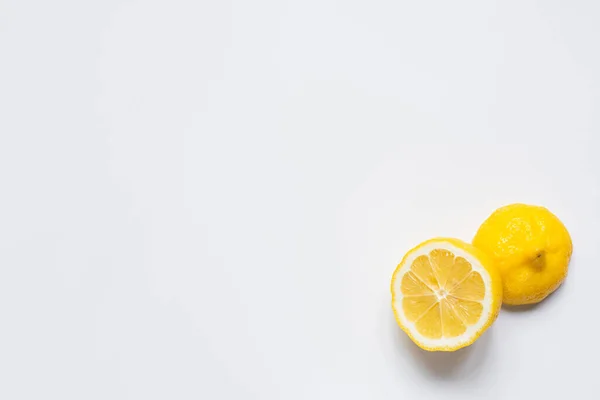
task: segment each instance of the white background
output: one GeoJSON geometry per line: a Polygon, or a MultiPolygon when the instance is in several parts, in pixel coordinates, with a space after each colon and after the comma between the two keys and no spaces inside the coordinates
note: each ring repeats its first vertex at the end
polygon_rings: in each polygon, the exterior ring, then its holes
{"type": "Polygon", "coordinates": [[[469,399],[596,398],[600,391],[598,321],[600,189],[600,2],[593,0],[511,1],[285,0],[97,0],[0,0],[0,399],[34,399],[469,399]],[[522,311],[503,310],[496,324],[471,348],[452,354],[430,354],[418,350],[395,325],[390,306],[389,279],[402,254],[422,240],[443,234],[468,240],[491,210],[513,201],[545,205],[558,215],[570,230],[575,246],[569,277],[561,289],[541,305],[522,311]]]}

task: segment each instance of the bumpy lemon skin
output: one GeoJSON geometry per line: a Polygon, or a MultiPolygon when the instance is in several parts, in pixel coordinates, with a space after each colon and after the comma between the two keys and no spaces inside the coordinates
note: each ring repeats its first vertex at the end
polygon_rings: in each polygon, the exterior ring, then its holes
{"type": "Polygon", "coordinates": [[[560,286],[566,277],[573,248],[571,238],[566,228],[558,218],[544,207],[521,204],[512,204],[498,209],[481,225],[473,240],[473,245],[490,255],[501,274],[504,288],[503,298],[505,304],[512,305],[534,304],[543,300],[560,286]]]}
{"type": "Polygon", "coordinates": [[[398,325],[409,337],[417,346],[424,350],[432,352],[452,352],[471,345],[488,329],[497,318],[503,301],[502,298],[503,291],[501,277],[491,258],[485,253],[471,245],[459,239],[439,237],[428,240],[418,245],[406,253],[402,260],[398,265],[393,273],[391,283],[392,305],[395,319],[398,325]],[[431,243],[449,243],[473,255],[490,276],[492,286],[490,314],[485,324],[475,333],[471,339],[458,346],[451,347],[447,346],[429,346],[421,342],[413,336],[408,328],[402,324],[401,320],[397,316],[400,311],[395,309],[395,303],[394,284],[398,273],[408,257],[414,252],[431,243]]]}

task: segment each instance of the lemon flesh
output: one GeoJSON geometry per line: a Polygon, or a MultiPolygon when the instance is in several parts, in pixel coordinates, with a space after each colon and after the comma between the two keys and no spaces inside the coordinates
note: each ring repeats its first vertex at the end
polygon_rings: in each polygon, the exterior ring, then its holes
{"type": "Polygon", "coordinates": [[[392,307],[399,325],[420,348],[432,351],[453,351],[471,344],[486,330],[497,317],[501,303],[502,290],[500,278],[487,256],[470,245],[456,239],[439,238],[425,242],[408,252],[393,274],[392,281],[392,307]]]}
{"type": "Polygon", "coordinates": [[[557,217],[544,207],[521,204],[512,204],[496,210],[480,227],[473,240],[473,245],[491,256],[502,277],[504,289],[504,303],[511,305],[535,304],[541,301],[558,288],[567,276],[569,262],[572,252],[572,241],[567,229],[557,217]]]}

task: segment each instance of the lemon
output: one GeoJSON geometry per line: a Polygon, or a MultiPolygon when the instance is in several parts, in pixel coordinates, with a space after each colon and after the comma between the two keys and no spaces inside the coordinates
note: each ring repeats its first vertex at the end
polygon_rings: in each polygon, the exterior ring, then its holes
{"type": "Polygon", "coordinates": [[[487,255],[468,244],[457,239],[439,238],[424,242],[408,252],[393,273],[391,285],[392,299],[392,307],[398,324],[420,348],[430,351],[453,351],[470,345],[488,328],[497,317],[502,301],[502,292],[501,279],[487,255]]]}
{"type": "Polygon", "coordinates": [[[547,209],[543,207],[521,204],[512,204],[496,210],[480,227],[473,240],[473,245],[487,253],[492,257],[502,277],[504,290],[504,303],[511,305],[533,304],[541,301],[560,286],[566,277],[572,250],[572,243],[569,233],[561,221],[547,209]]]}

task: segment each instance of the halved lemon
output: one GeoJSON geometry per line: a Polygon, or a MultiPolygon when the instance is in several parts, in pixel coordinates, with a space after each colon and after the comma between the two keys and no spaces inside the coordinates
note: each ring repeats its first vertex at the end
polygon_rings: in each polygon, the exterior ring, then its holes
{"type": "Polygon", "coordinates": [[[454,351],[472,344],[492,323],[498,315],[502,301],[502,285],[500,276],[489,257],[474,247],[457,239],[439,238],[424,242],[408,252],[394,272],[391,283],[392,307],[398,324],[419,347],[431,351],[454,351]]]}

